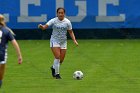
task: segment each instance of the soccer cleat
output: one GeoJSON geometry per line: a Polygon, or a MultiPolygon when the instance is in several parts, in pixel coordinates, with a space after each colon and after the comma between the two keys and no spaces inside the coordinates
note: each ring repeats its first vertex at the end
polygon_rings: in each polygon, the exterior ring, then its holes
{"type": "Polygon", "coordinates": [[[60,76],[60,74],[58,74],[54,77],[56,77],[56,79],[62,79],[60,76]]]}
{"type": "Polygon", "coordinates": [[[56,77],[55,72],[55,70],[52,65],[51,69],[53,78],[54,77],[56,77]]]}

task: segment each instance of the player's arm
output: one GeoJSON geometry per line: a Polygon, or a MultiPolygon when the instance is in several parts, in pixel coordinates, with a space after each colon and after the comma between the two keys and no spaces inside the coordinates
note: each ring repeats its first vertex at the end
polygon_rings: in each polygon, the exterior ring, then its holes
{"type": "Polygon", "coordinates": [[[19,46],[17,42],[14,37],[15,34],[14,33],[11,29],[7,27],[6,30],[7,28],[7,38],[10,42],[11,41],[12,44],[16,50],[16,51],[18,58],[18,63],[21,64],[22,62],[22,57],[19,46]]]}
{"type": "Polygon", "coordinates": [[[22,62],[22,56],[20,50],[20,48],[16,40],[14,38],[11,42],[14,47],[16,50],[16,51],[18,58],[18,63],[21,64],[22,62]]]}
{"type": "Polygon", "coordinates": [[[42,30],[44,30],[48,28],[49,26],[53,25],[54,21],[54,19],[52,19],[48,21],[45,25],[39,24],[38,27],[39,28],[42,30]]]}
{"type": "Polygon", "coordinates": [[[78,43],[73,32],[73,30],[68,30],[69,33],[72,39],[76,46],[77,45],[78,47],[78,43]]]}
{"type": "Polygon", "coordinates": [[[42,30],[44,30],[48,28],[49,27],[46,23],[45,25],[39,24],[38,27],[39,28],[42,30]]]}

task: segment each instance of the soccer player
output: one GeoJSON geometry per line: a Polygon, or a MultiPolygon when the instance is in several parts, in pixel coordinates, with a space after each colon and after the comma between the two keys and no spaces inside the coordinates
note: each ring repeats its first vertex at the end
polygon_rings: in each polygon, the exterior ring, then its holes
{"type": "Polygon", "coordinates": [[[50,26],[52,26],[53,30],[50,41],[50,46],[53,54],[55,58],[54,59],[54,63],[52,67],[51,68],[52,72],[52,76],[56,78],[57,79],[61,79],[60,72],[59,74],[60,64],[62,64],[63,61],[65,57],[67,46],[67,31],[68,31],[72,39],[76,46],[78,46],[78,42],[76,41],[75,36],[73,32],[71,23],[65,16],[65,9],[61,7],[57,9],[57,17],[54,18],[48,21],[45,25],[39,24],[38,27],[43,30],[47,29],[50,26]]]}
{"type": "Polygon", "coordinates": [[[7,27],[5,23],[5,19],[3,15],[0,14],[0,88],[2,86],[2,82],[4,75],[5,70],[5,66],[7,59],[7,45],[9,40],[10,42],[11,40],[12,44],[16,50],[18,58],[18,63],[21,64],[22,62],[22,57],[19,46],[14,37],[14,34],[11,29],[7,27]]]}

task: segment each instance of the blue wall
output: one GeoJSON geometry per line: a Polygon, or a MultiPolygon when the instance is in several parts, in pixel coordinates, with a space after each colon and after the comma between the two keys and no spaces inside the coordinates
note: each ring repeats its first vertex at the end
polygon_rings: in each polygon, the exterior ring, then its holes
{"type": "Polygon", "coordinates": [[[74,29],[95,29],[102,28],[100,29],[108,28],[106,29],[115,28],[140,28],[140,0],[11,0],[0,0],[0,13],[5,15],[7,19],[7,25],[14,29],[36,29],[38,24],[40,23],[44,24],[45,23],[52,18],[56,16],[56,11],[57,7],[64,7],[66,10],[66,16],[71,20],[74,29]]]}

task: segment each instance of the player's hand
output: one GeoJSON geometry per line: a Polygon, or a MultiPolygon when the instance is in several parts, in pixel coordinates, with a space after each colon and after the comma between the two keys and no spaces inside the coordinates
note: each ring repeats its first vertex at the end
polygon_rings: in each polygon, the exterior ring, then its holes
{"type": "Polygon", "coordinates": [[[75,40],[74,39],[74,43],[77,47],[79,45],[77,41],[75,40]]]}
{"type": "Polygon", "coordinates": [[[18,64],[22,64],[22,57],[20,55],[18,58],[18,64]]]}
{"type": "Polygon", "coordinates": [[[44,26],[41,24],[39,24],[38,27],[39,28],[42,30],[45,30],[44,26]]]}

